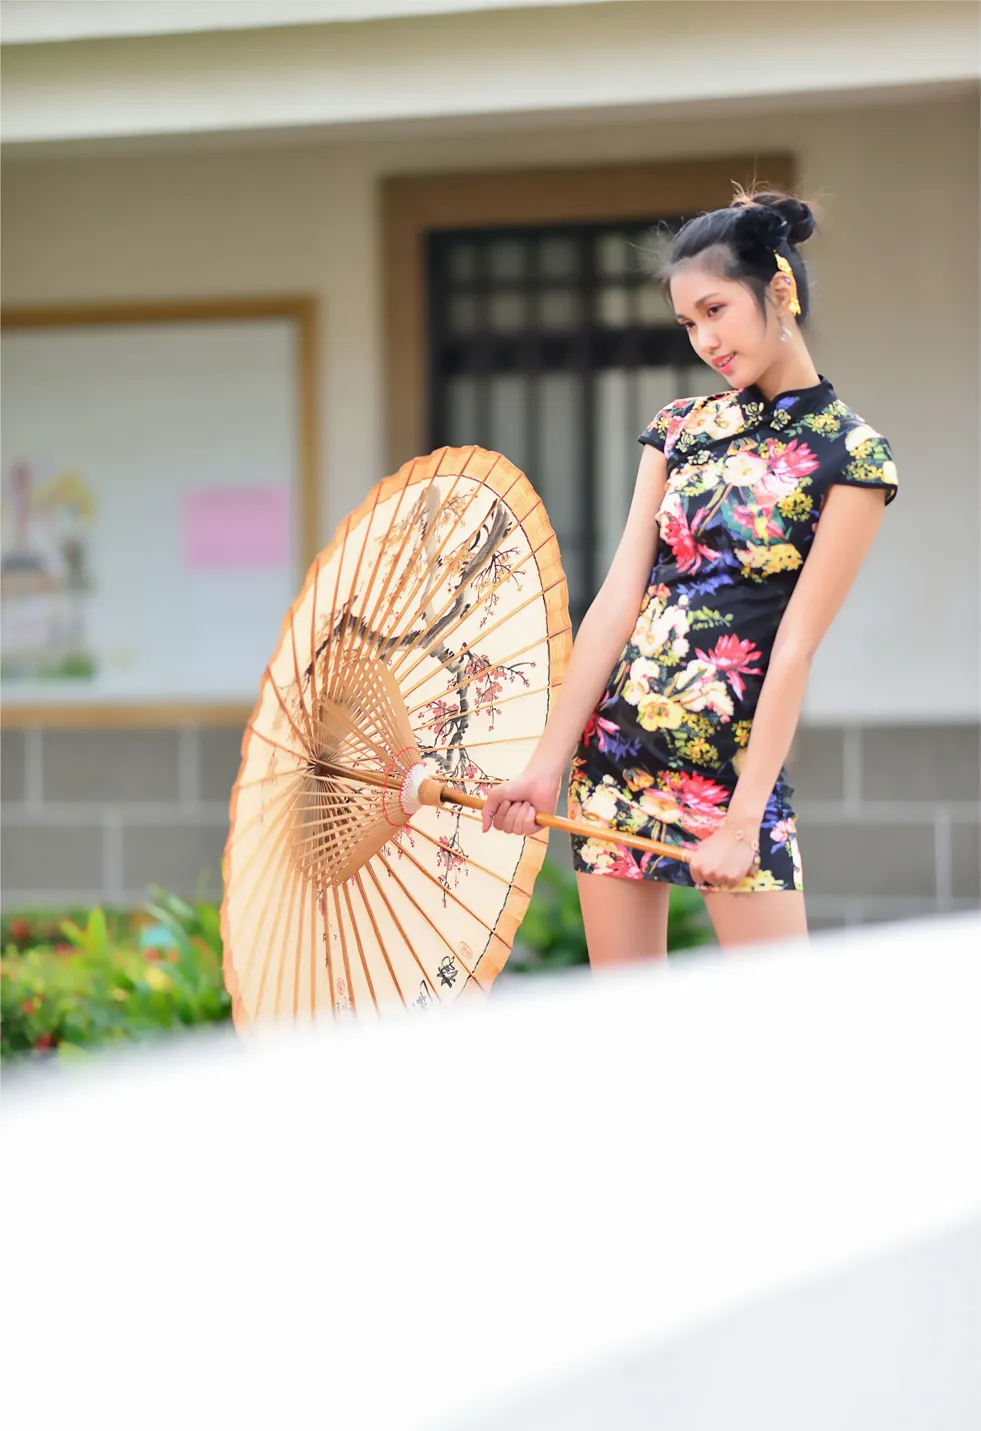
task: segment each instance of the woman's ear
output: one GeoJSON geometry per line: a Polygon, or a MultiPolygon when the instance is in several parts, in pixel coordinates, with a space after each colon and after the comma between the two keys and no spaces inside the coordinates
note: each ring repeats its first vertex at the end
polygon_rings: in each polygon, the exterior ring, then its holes
{"type": "Polygon", "coordinates": [[[768,287],[769,295],[779,316],[786,318],[791,317],[791,306],[794,290],[794,284],[784,274],[778,271],[771,280],[768,287]]]}

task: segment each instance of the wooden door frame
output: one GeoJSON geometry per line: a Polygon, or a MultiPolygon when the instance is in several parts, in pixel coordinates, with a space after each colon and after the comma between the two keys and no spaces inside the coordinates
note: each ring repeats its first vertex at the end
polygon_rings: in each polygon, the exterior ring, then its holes
{"type": "Polygon", "coordinates": [[[758,180],[788,192],[794,188],[795,161],[787,152],[607,166],[387,176],[381,188],[385,364],[386,453],[389,471],[426,450],[428,331],[426,313],[425,235],[433,229],[648,220],[727,205],[735,182],[747,186],[758,180]]]}

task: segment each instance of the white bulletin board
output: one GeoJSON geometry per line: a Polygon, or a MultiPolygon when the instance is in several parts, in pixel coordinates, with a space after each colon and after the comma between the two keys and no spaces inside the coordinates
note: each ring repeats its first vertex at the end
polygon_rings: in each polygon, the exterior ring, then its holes
{"type": "Polygon", "coordinates": [[[315,306],[307,299],[4,314],[2,339],[2,529],[0,683],[5,723],[99,724],[113,720],[232,719],[250,708],[285,615],[316,549],[315,306]]]}

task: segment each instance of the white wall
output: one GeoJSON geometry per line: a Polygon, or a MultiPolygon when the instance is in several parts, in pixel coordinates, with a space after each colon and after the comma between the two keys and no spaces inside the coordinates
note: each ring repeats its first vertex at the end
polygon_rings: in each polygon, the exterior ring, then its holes
{"type": "Polygon", "coordinates": [[[249,132],[471,116],[553,115],[596,108],[740,99],[755,106],[764,95],[792,102],[826,92],[976,81],[979,75],[978,6],[956,0],[821,0],[821,4],[760,0],[628,0],[624,3],[524,6],[462,14],[433,14],[371,22],[248,31],[153,36],[7,48],[1,97],[4,144],[48,143],[152,135],[249,132]]]}
{"type": "Polygon", "coordinates": [[[813,343],[816,360],[847,401],[894,441],[902,487],[857,590],[819,655],[806,708],[811,720],[945,720],[978,715],[978,214],[977,113],[973,99],[952,99],[915,105],[721,119],[586,126],[288,148],[10,164],[4,174],[3,294],[5,304],[294,291],[319,294],[324,309],[324,538],[383,471],[382,357],[377,179],[390,172],[622,160],[789,148],[799,155],[802,191],[823,199],[825,234],[811,245],[816,292],[813,343]]]}
{"type": "MultiPolygon", "coordinates": [[[[149,0],[41,0],[1,0],[0,13],[4,44],[48,43],[71,40],[153,34],[261,28],[371,20],[427,14],[513,7],[522,0],[149,0]]],[[[536,6],[584,4],[587,0],[532,0],[536,6]]],[[[615,0],[588,0],[588,3],[611,3],[615,0]]]]}

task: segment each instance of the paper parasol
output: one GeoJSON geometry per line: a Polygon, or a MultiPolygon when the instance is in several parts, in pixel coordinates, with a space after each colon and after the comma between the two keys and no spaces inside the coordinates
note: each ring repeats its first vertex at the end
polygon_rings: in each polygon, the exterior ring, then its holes
{"type": "MultiPolygon", "coordinates": [[[[237,1025],[431,1007],[487,990],[505,963],[545,855],[547,828],[527,838],[481,829],[482,791],[522,770],[545,726],[551,694],[561,683],[571,646],[566,586],[557,542],[540,499],[524,474],[496,452],[467,448],[438,450],[378,484],[315,561],[285,621],[245,734],[224,861],[222,920],[225,976],[237,1025]]],[[[537,823],[676,854],[670,847],[540,812],[537,823]]]]}

